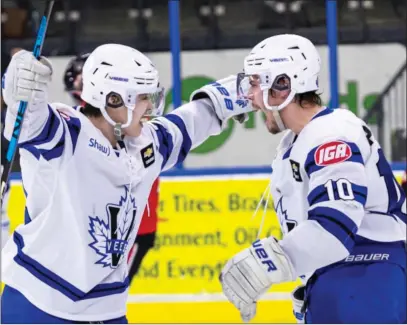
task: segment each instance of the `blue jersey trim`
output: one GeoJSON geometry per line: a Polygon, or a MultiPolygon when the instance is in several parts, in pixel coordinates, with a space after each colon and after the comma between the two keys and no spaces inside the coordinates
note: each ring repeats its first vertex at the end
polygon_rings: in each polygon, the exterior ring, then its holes
{"type": "Polygon", "coordinates": [[[334,109],[330,108],[327,108],[327,107],[321,111],[314,116],[311,120],[313,120],[326,115],[330,114],[334,112],[334,109]]]}
{"type": "Polygon", "coordinates": [[[48,114],[49,114],[46,122],[42,130],[39,135],[32,139],[21,143],[19,146],[22,148],[26,148],[28,146],[38,146],[49,142],[52,141],[55,136],[57,131],[60,126],[61,122],[48,104],[48,114]]]}
{"type": "Polygon", "coordinates": [[[66,121],[72,142],[73,150],[73,154],[75,151],[79,135],[81,128],[81,123],[79,118],[77,118],[70,116],[70,119],[66,121]]]}
{"type": "MultiPolygon", "coordinates": [[[[320,185],[315,188],[309,193],[307,199],[308,199],[309,207],[319,203],[329,201],[328,192],[327,188],[323,185],[320,185]]],[[[355,199],[354,200],[358,202],[364,206],[366,202],[367,198],[367,187],[357,185],[351,182],[352,191],[354,195],[355,199]]],[[[333,192],[335,200],[341,200],[340,195],[339,197],[337,185],[334,181],[332,184],[333,188],[333,192]]]]}
{"type": "Polygon", "coordinates": [[[287,159],[287,157],[288,159],[290,155],[293,147],[292,145],[284,154],[283,156],[283,160],[287,159]]]}
{"type": "Polygon", "coordinates": [[[181,133],[183,138],[176,164],[177,164],[184,161],[191,148],[192,144],[192,142],[188,133],[184,122],[178,115],[172,114],[167,114],[167,115],[163,117],[167,119],[177,126],[181,133]]]}
{"type": "Polygon", "coordinates": [[[127,277],[124,282],[120,282],[106,283],[95,286],[92,290],[86,293],[77,288],[27,255],[22,250],[25,246],[23,237],[19,233],[15,231],[13,235],[13,238],[18,250],[17,254],[14,258],[15,262],[32,274],[36,278],[64,295],[75,302],[88,299],[97,298],[123,293],[129,287],[129,278],[127,277]]]}
{"type": "Polygon", "coordinates": [[[354,246],[355,234],[357,232],[358,228],[354,221],[347,216],[343,213],[338,210],[332,208],[324,207],[316,207],[308,212],[309,215],[308,220],[314,220],[320,224],[323,228],[334,236],[344,245],[346,249],[350,252],[354,246]]]}
{"type": "MultiPolygon", "coordinates": [[[[20,149],[26,150],[31,153],[33,157],[37,160],[40,160],[40,156],[41,156],[40,152],[36,147],[32,146],[27,146],[23,148],[20,149]]],[[[10,180],[13,179],[13,174],[21,174],[20,172],[10,173],[10,180]]],[[[19,176],[18,179],[21,179],[21,176],[19,176]]]]}
{"type": "MultiPolygon", "coordinates": [[[[27,205],[26,204],[24,211],[24,224],[26,224],[30,223],[32,219],[31,218],[28,211],[27,205]]],[[[24,186],[24,183],[22,182],[24,193],[27,201],[28,194],[24,186]]]]}
{"type": "Polygon", "coordinates": [[[62,135],[60,139],[56,145],[53,148],[49,149],[41,149],[39,150],[43,158],[48,161],[61,157],[63,153],[65,145],[65,139],[66,133],[64,127],[62,135]]]}
{"type": "Polygon", "coordinates": [[[155,132],[157,136],[159,145],[158,149],[160,153],[163,158],[161,169],[163,169],[167,162],[173,150],[173,140],[172,136],[168,131],[162,124],[153,122],[154,127],[156,127],[155,132]]]}

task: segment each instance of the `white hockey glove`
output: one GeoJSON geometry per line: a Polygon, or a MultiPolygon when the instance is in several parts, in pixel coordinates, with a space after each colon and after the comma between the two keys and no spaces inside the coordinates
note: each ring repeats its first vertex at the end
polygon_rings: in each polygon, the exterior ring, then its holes
{"type": "Polygon", "coordinates": [[[305,293],[305,286],[301,285],[296,288],[295,288],[291,294],[291,296],[293,307],[293,313],[296,319],[298,324],[304,324],[305,322],[305,315],[302,311],[303,305],[304,305],[305,293]]]}
{"type": "Polygon", "coordinates": [[[30,105],[36,105],[42,103],[47,103],[48,89],[48,85],[51,81],[52,70],[52,66],[49,60],[42,57],[40,61],[35,58],[32,53],[24,50],[22,50],[14,54],[12,58],[2,81],[2,88],[4,101],[9,107],[19,101],[26,101],[30,103],[30,105]]]}
{"type": "Polygon", "coordinates": [[[206,85],[192,93],[190,99],[191,101],[203,98],[210,98],[213,104],[216,113],[223,126],[227,125],[226,121],[232,117],[240,123],[244,123],[248,118],[247,113],[253,111],[252,105],[251,101],[247,100],[238,99],[236,92],[236,75],[232,75],[228,77],[207,85],[206,85]]]}
{"type": "Polygon", "coordinates": [[[244,322],[248,322],[255,316],[256,310],[256,302],[264,293],[268,291],[272,284],[291,281],[295,280],[293,266],[283,251],[275,238],[270,237],[264,239],[255,241],[252,246],[235,255],[232,259],[227,262],[221,273],[220,278],[224,294],[233,305],[240,311],[241,317],[244,322]]]}

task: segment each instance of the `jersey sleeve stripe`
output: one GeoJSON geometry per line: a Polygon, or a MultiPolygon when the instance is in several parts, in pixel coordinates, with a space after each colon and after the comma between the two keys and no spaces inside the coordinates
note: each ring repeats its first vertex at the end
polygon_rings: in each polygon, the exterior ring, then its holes
{"type": "Polygon", "coordinates": [[[174,146],[173,144],[173,140],[172,136],[167,130],[164,126],[159,123],[155,122],[153,122],[154,127],[158,140],[159,144],[159,148],[158,148],[160,153],[163,158],[163,160],[161,168],[165,168],[164,167],[169,159],[174,146]]]}
{"type": "Polygon", "coordinates": [[[292,145],[284,154],[283,156],[283,160],[287,159],[287,157],[288,159],[290,155],[293,147],[292,145]]]}
{"type": "Polygon", "coordinates": [[[35,148],[37,147],[31,146],[27,146],[20,149],[28,150],[26,151],[30,152],[38,161],[40,158],[40,154],[41,156],[39,149],[35,148]]]}
{"type": "MultiPolygon", "coordinates": [[[[307,198],[308,199],[309,207],[319,203],[328,201],[330,200],[327,189],[324,185],[319,185],[310,192],[307,198]]],[[[351,182],[351,187],[355,198],[354,200],[358,202],[364,206],[366,204],[367,196],[367,187],[357,185],[351,182]]],[[[338,191],[337,184],[333,182],[333,192],[335,199],[341,200],[338,191]]]]}
{"type": "Polygon", "coordinates": [[[77,302],[82,300],[103,297],[121,293],[125,291],[129,285],[129,280],[127,277],[124,282],[105,283],[96,286],[90,291],[86,293],[71,284],[30,257],[23,252],[22,250],[25,246],[23,238],[19,233],[14,232],[13,237],[14,241],[17,246],[18,253],[14,258],[17,264],[24,268],[39,280],[61,293],[73,301],[77,302]]]}
{"type": "Polygon", "coordinates": [[[403,223],[404,221],[404,224],[407,224],[407,214],[400,211],[397,212],[393,214],[395,215],[395,216],[399,218],[403,223]]]}
{"type": "Polygon", "coordinates": [[[187,131],[184,121],[178,116],[174,114],[167,114],[167,115],[163,117],[167,119],[177,126],[180,131],[182,135],[182,142],[178,156],[177,161],[177,163],[184,161],[191,148],[192,144],[191,138],[190,137],[187,131]]]}
{"type": "Polygon", "coordinates": [[[308,219],[313,220],[319,223],[323,228],[334,236],[350,251],[354,245],[355,235],[358,229],[357,225],[347,216],[341,212],[337,210],[332,208],[322,207],[317,207],[309,211],[309,215],[308,219]]]}
{"type": "Polygon", "coordinates": [[[75,151],[79,135],[81,128],[81,123],[79,118],[72,117],[71,116],[69,121],[66,121],[68,128],[69,133],[71,138],[73,151],[74,153],[75,151]]]}
{"type": "MultiPolygon", "coordinates": [[[[308,154],[306,160],[304,164],[304,168],[308,176],[309,177],[310,177],[312,173],[316,172],[322,169],[327,166],[321,166],[316,164],[315,159],[315,153],[319,147],[318,145],[317,147],[313,148],[308,154]]],[[[345,161],[348,162],[352,162],[359,163],[363,165],[364,165],[364,161],[361,153],[358,147],[355,143],[348,142],[344,142],[346,143],[350,146],[352,153],[351,157],[350,157],[345,161]]]]}
{"type": "Polygon", "coordinates": [[[27,146],[36,146],[44,144],[49,142],[52,141],[61,125],[61,122],[59,118],[55,113],[50,107],[48,104],[48,108],[49,112],[48,118],[42,130],[39,135],[31,139],[20,144],[20,148],[25,148],[27,146]]]}
{"type": "Polygon", "coordinates": [[[40,149],[40,152],[44,159],[48,161],[61,157],[63,153],[65,145],[65,137],[66,135],[65,128],[61,137],[57,144],[51,149],[49,150],[40,149]]]}

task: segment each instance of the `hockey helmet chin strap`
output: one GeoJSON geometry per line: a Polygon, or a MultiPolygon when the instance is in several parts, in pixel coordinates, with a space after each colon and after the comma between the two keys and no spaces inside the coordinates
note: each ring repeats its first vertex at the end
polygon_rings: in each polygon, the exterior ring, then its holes
{"type": "Polygon", "coordinates": [[[286,128],[281,118],[280,114],[278,110],[272,110],[272,113],[276,123],[280,131],[282,131],[286,130],[286,128]]]}
{"type": "Polygon", "coordinates": [[[297,92],[296,91],[292,89],[287,97],[284,101],[284,102],[279,105],[269,105],[268,103],[269,89],[265,90],[263,90],[263,102],[266,108],[267,109],[271,111],[278,127],[280,131],[282,131],[286,130],[286,126],[284,124],[282,120],[279,112],[289,104],[294,98],[297,92]]]}
{"type": "MultiPolygon", "coordinates": [[[[287,130],[281,118],[279,111],[287,106],[292,100],[295,96],[296,92],[292,90],[286,99],[283,103],[277,106],[272,106],[268,104],[268,89],[263,92],[263,99],[265,107],[272,112],[273,116],[280,131],[287,130]]],[[[271,178],[268,183],[254,212],[252,216],[252,220],[256,216],[261,206],[264,204],[262,217],[261,221],[257,235],[257,239],[260,239],[262,228],[263,230],[266,215],[269,202],[271,195],[271,178]]]]}
{"type": "Polygon", "coordinates": [[[117,141],[117,144],[118,148],[122,149],[124,148],[125,150],[125,146],[122,137],[123,133],[122,132],[122,124],[120,123],[116,123],[114,126],[114,134],[117,141]]]}

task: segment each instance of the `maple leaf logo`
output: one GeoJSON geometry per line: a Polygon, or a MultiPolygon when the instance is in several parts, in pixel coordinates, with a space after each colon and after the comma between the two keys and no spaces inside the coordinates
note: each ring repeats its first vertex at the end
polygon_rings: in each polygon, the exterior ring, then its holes
{"type": "Polygon", "coordinates": [[[97,217],[89,217],[90,221],[89,225],[90,227],[89,233],[93,239],[93,242],[89,246],[94,249],[96,253],[101,257],[95,264],[100,264],[104,267],[111,265],[111,254],[106,254],[107,249],[107,245],[109,238],[109,226],[102,220],[97,217]]]}
{"type": "Polygon", "coordinates": [[[297,226],[297,221],[288,218],[287,209],[285,209],[284,210],[282,201],[283,197],[281,197],[277,203],[275,210],[279,218],[281,228],[285,234],[292,230],[293,228],[297,226]]]}
{"type": "Polygon", "coordinates": [[[115,268],[119,266],[130,247],[129,243],[134,242],[134,236],[133,231],[136,224],[136,214],[137,210],[135,198],[129,193],[129,188],[125,186],[125,194],[121,196],[118,204],[106,204],[106,217],[107,221],[97,216],[93,217],[89,216],[89,233],[93,240],[89,245],[96,253],[99,259],[94,263],[107,267],[115,268]]]}

